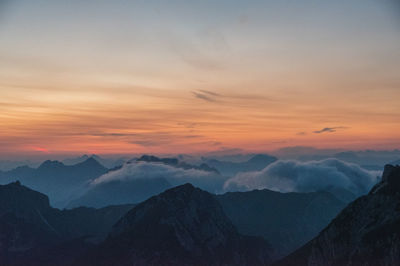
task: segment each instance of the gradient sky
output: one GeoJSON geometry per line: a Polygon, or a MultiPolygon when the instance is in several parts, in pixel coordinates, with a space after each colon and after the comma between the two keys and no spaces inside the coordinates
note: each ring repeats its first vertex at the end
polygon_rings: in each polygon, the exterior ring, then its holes
{"type": "Polygon", "coordinates": [[[287,146],[303,145],[321,148],[369,149],[400,149],[400,6],[396,0],[341,0],[335,1],[299,0],[234,0],[168,1],[88,0],[84,1],[30,0],[0,0],[0,157],[23,154],[100,153],[127,153],[196,152],[235,148],[251,151],[267,151],[287,146]]]}

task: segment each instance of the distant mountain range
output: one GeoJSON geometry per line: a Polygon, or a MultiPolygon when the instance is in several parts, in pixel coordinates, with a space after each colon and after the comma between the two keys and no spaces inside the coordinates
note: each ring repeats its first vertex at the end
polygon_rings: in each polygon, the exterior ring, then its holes
{"type": "MultiPolygon", "coordinates": [[[[102,207],[112,204],[137,203],[141,202],[168,189],[174,187],[167,179],[164,173],[160,173],[160,176],[150,178],[145,176],[134,178],[129,178],[129,173],[123,178],[98,184],[94,186],[90,186],[88,190],[81,196],[71,201],[67,206],[68,208],[81,206],[102,207]]],[[[202,164],[198,166],[182,162],[175,158],[161,158],[150,155],[144,155],[139,158],[132,160],[124,165],[125,167],[139,163],[160,164],[170,166],[178,169],[191,170],[191,169],[208,172],[220,176],[217,170],[205,164],[202,164]]],[[[119,166],[109,170],[107,173],[120,170],[123,166],[119,166]]]]}
{"type": "Polygon", "coordinates": [[[277,266],[328,265],[334,266],[345,265],[400,265],[400,166],[386,165],[384,171],[381,182],[373,187],[368,195],[363,196],[351,203],[316,237],[308,243],[278,263],[277,266]]]}
{"type": "Polygon", "coordinates": [[[110,158],[105,158],[101,156],[95,154],[89,155],[85,154],[79,157],[67,158],[63,160],[62,159],[62,163],[66,165],[74,165],[85,161],[90,158],[94,159],[104,166],[108,168],[112,168],[124,164],[129,159],[125,158],[118,158],[114,159],[110,158]]]}
{"type": "Polygon", "coordinates": [[[216,169],[223,175],[229,176],[233,176],[240,172],[258,171],[263,169],[273,162],[277,161],[277,158],[272,156],[261,154],[259,154],[254,156],[248,160],[244,162],[240,162],[222,161],[215,159],[206,159],[205,162],[208,165],[216,169]]]}
{"type": "Polygon", "coordinates": [[[24,166],[16,168],[12,170],[4,172],[0,172],[0,183],[3,184],[19,180],[25,185],[40,192],[47,194],[50,198],[53,206],[62,207],[69,201],[81,193],[84,185],[89,181],[100,176],[109,170],[103,166],[93,158],[89,158],[83,162],[73,165],[65,165],[58,161],[45,161],[37,169],[24,166]]]}

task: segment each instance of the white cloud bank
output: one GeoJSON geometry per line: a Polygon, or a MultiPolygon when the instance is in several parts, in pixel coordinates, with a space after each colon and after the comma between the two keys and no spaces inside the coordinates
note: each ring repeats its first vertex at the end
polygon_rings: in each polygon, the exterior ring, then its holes
{"type": "Polygon", "coordinates": [[[282,160],[276,161],[260,171],[253,172],[241,173],[230,179],[225,182],[224,187],[224,191],[245,191],[257,189],[268,189],[283,192],[310,192],[322,190],[328,187],[334,187],[347,189],[356,195],[361,195],[367,193],[372,186],[377,182],[377,177],[382,173],[375,171],[367,171],[356,164],[348,163],[335,159],[326,159],[319,161],[313,161],[303,162],[291,160],[284,161],[282,160]]]}
{"type": "Polygon", "coordinates": [[[224,183],[226,179],[217,173],[193,169],[186,169],[178,168],[160,163],[136,162],[134,163],[130,163],[124,164],[122,168],[105,174],[92,181],[91,186],[95,186],[113,181],[127,181],[137,179],[147,179],[164,178],[173,186],[180,185],[186,183],[192,183],[193,185],[213,193],[221,192],[224,183]]]}

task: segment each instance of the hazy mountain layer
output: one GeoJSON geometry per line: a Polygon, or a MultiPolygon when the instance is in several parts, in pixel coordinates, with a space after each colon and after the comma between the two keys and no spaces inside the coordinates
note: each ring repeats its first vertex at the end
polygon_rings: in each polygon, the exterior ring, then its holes
{"type": "Polygon", "coordinates": [[[313,238],[345,207],[345,203],[339,200],[331,194],[327,192],[297,193],[280,193],[264,189],[245,192],[232,192],[217,196],[217,199],[223,207],[224,211],[241,233],[248,235],[263,236],[274,248],[276,257],[286,255],[307,242],[313,238]]]}
{"type": "Polygon", "coordinates": [[[57,161],[46,161],[37,168],[19,167],[11,171],[3,172],[0,176],[0,184],[6,184],[18,180],[22,182],[25,185],[31,188],[48,195],[51,200],[52,205],[58,207],[64,207],[66,203],[76,196],[81,194],[87,182],[107,172],[107,169],[99,163],[94,158],[90,158],[81,163],[69,166],[57,161]]]}
{"type": "Polygon", "coordinates": [[[206,164],[218,170],[222,174],[228,176],[233,176],[240,172],[258,171],[263,169],[270,164],[276,161],[278,158],[272,156],[260,154],[254,156],[247,161],[243,162],[219,161],[221,160],[213,159],[206,160],[206,164]]]}

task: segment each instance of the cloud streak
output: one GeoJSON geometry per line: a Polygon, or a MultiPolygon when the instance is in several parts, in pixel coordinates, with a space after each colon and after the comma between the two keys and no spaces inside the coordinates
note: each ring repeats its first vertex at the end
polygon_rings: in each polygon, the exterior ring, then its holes
{"type": "Polygon", "coordinates": [[[196,98],[209,102],[216,102],[216,99],[213,97],[211,96],[215,96],[208,93],[207,94],[205,93],[199,92],[193,91],[195,92],[192,92],[195,98],[196,98]]]}
{"type": "Polygon", "coordinates": [[[348,127],[328,127],[324,128],[320,130],[313,131],[313,133],[319,134],[324,133],[331,133],[335,132],[339,129],[345,129],[348,127]]]}

